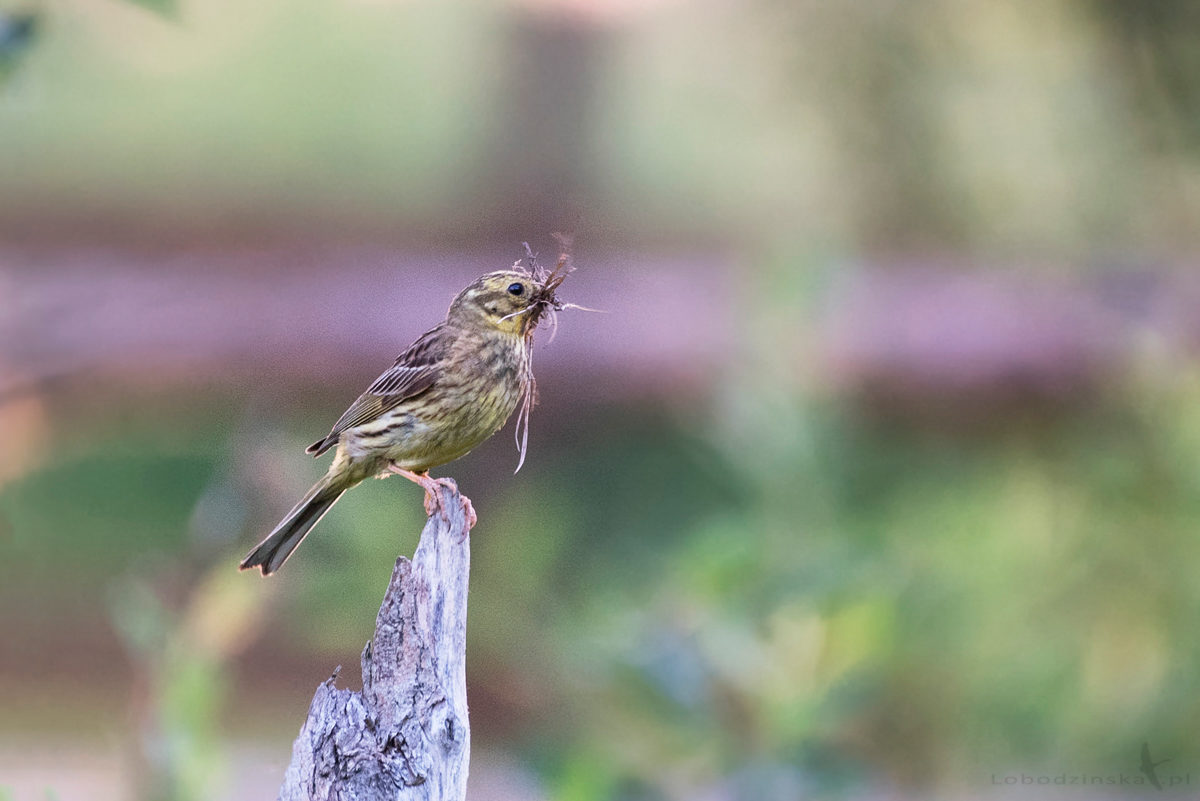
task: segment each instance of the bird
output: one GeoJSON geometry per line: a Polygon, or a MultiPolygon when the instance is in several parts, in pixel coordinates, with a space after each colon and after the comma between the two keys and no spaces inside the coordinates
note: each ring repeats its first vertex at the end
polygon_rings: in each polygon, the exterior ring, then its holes
{"type": "MultiPolygon", "coordinates": [[[[567,255],[561,255],[553,272],[541,269],[527,246],[531,269],[524,269],[519,260],[511,269],[489,272],[474,281],[455,296],[443,321],[416,339],[343,413],[328,434],[305,449],[315,457],[336,449],[329,470],[240,564],[242,571],[258,567],[264,577],[276,571],[345,491],[373,476],[401,475],[426,489],[425,511],[431,516],[438,505],[438,486],[453,486],[452,478],[431,479],[427,471],[463,456],[503,427],[519,405],[517,442],[523,464],[529,415],[536,397],[531,358],[533,332],[543,316],[564,308],[554,293],[571,268],[567,255]]],[[[469,526],[475,525],[474,511],[464,497],[469,526]]]]}

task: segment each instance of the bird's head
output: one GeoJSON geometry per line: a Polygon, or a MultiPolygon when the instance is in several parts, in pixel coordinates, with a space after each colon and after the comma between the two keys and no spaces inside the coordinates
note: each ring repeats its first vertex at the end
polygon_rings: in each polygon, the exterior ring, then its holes
{"type": "Polygon", "coordinates": [[[561,305],[554,294],[562,279],[551,274],[540,278],[527,271],[514,268],[485,274],[460,292],[453,301],[446,319],[452,323],[477,326],[481,323],[491,329],[525,337],[532,333],[543,313],[559,309],[561,305]]]}

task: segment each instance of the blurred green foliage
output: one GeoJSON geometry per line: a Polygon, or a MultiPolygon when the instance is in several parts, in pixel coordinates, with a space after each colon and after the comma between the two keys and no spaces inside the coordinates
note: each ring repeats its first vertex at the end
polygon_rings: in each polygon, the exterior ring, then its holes
{"type": "Polygon", "coordinates": [[[708,5],[687,15],[655,6],[611,24],[498,4],[277,2],[181,5],[173,22],[126,3],[92,14],[83,3],[63,4],[40,36],[29,69],[1,104],[0,220],[11,227],[35,221],[144,228],[227,230],[248,216],[263,228],[459,238],[578,225],[641,239],[702,238],[768,244],[784,239],[875,248],[965,247],[1073,258],[1135,247],[1155,254],[1195,243],[1197,134],[1193,39],[1200,26],[1190,3],[1169,0],[1132,4],[1094,0],[960,2],[708,5]]]}
{"type": "Polygon", "coordinates": [[[127,0],[129,3],[146,8],[168,19],[175,18],[179,13],[179,4],[174,0],[127,0]]]}
{"type": "MultiPolygon", "coordinates": [[[[1020,767],[1048,772],[1111,773],[1134,769],[1140,744],[1148,738],[1186,763],[1193,756],[1200,641],[1192,625],[1200,600],[1189,575],[1200,548],[1191,534],[1200,499],[1200,384],[1195,369],[1146,381],[1128,376],[1086,405],[1037,422],[1010,421],[999,428],[981,419],[972,433],[875,420],[848,406],[780,394],[781,386],[752,372],[732,374],[708,429],[721,444],[704,461],[740,492],[721,503],[675,459],[668,470],[645,471],[630,463],[629,481],[664,488],[667,505],[683,499],[699,513],[664,527],[660,520],[622,519],[590,579],[593,556],[585,546],[578,590],[553,599],[564,698],[577,710],[558,733],[574,745],[551,756],[564,798],[686,798],[689,789],[727,784],[731,799],[819,797],[866,792],[877,773],[920,787],[943,781],[981,787],[989,773],[1020,767]],[[622,552],[624,538],[650,540],[635,553],[622,552]]],[[[642,508],[628,490],[607,495],[616,505],[642,508]]]]}
{"type": "MultiPolygon", "coordinates": [[[[981,785],[989,773],[1013,769],[1096,772],[1131,770],[1142,740],[1187,765],[1197,718],[1200,595],[1190,571],[1200,548],[1191,532],[1200,504],[1200,373],[1137,361],[1083,404],[1001,424],[982,418],[950,431],[933,421],[884,419],[845,399],[821,398],[773,366],[773,312],[760,308],[759,336],[699,409],[614,408],[547,425],[531,463],[492,498],[477,498],[469,657],[477,743],[502,742],[537,765],[555,799],[670,799],[719,785],[734,798],[840,797],[865,792],[876,781],[981,785]]],[[[13,523],[24,572],[114,576],[144,553],[190,548],[215,574],[230,573],[256,528],[196,552],[187,521],[207,483],[219,483],[220,415],[181,423],[174,439],[192,444],[163,450],[152,429],[80,448],[73,461],[4,489],[0,509],[13,523]],[[92,517],[47,495],[50,485],[86,501],[92,517]],[[121,503],[121,488],[135,486],[142,501],[121,503]],[[86,527],[96,541],[65,538],[86,527]]],[[[339,506],[288,569],[285,606],[274,606],[271,643],[300,642],[347,660],[365,641],[394,555],[411,551],[420,523],[418,492],[392,481],[369,483],[339,506]]],[[[229,671],[182,633],[184,612],[167,612],[139,579],[117,584],[112,620],[160,688],[155,736],[178,788],[173,798],[204,797],[213,777],[214,744],[229,671]]],[[[466,488],[490,484],[472,459],[454,471],[466,488]]]]}
{"type": "Polygon", "coordinates": [[[37,14],[29,12],[10,12],[0,9],[0,85],[17,66],[21,58],[27,54],[36,39],[39,22],[37,14]]]}

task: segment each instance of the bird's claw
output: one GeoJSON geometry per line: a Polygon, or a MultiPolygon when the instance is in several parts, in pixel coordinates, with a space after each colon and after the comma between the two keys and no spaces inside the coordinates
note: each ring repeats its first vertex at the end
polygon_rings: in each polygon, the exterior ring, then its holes
{"type": "Polygon", "coordinates": [[[474,528],[477,522],[477,516],[470,499],[466,496],[460,494],[460,496],[467,522],[467,532],[474,528]]]}
{"type": "Polygon", "coordinates": [[[424,505],[427,517],[432,517],[437,512],[448,525],[451,521],[447,510],[442,506],[440,489],[448,489],[460,499],[463,512],[466,518],[468,532],[477,524],[477,515],[469,498],[459,492],[455,479],[448,477],[434,478],[425,473],[417,473],[399,467],[393,464],[389,464],[388,469],[392,472],[403,476],[417,483],[425,490],[424,505]]]}
{"type": "Polygon", "coordinates": [[[477,515],[469,498],[458,491],[457,485],[454,479],[447,477],[430,479],[432,487],[426,486],[426,494],[424,500],[424,505],[427,515],[431,517],[435,512],[440,514],[442,518],[447,524],[451,523],[448,511],[443,506],[439,489],[444,488],[448,489],[456,495],[460,501],[462,510],[466,519],[468,532],[477,524],[477,515]]]}

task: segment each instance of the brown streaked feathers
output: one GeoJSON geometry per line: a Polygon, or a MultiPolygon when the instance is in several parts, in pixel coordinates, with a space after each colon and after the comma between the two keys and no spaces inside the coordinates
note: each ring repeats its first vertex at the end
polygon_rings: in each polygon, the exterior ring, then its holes
{"type": "Polygon", "coordinates": [[[441,375],[442,363],[448,352],[452,339],[444,323],[425,333],[397,358],[392,367],[379,376],[372,384],[340,417],[327,436],[309,446],[305,452],[318,457],[336,444],[344,431],[374,419],[409,399],[414,398],[431,388],[441,375]]]}

